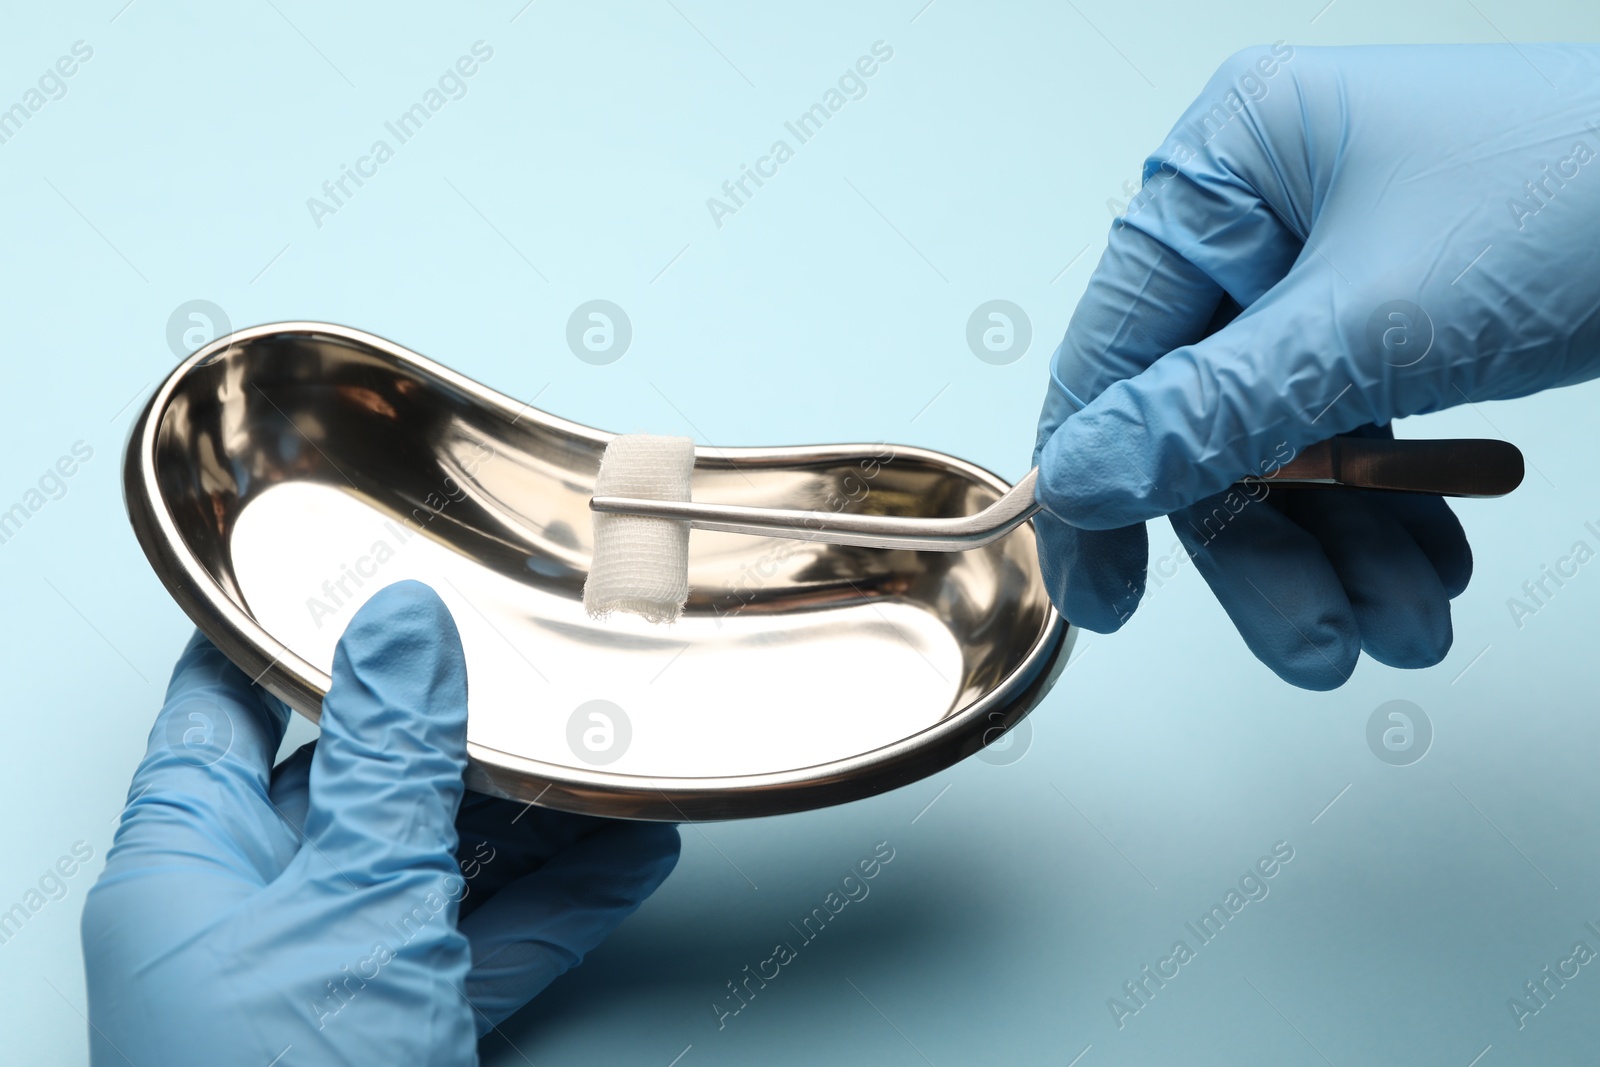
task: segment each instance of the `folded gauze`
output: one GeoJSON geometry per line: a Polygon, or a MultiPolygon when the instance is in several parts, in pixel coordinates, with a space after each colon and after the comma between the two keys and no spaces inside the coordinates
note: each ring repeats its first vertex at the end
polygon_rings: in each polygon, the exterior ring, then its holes
{"type": "MultiPolygon", "coordinates": [[[[655,623],[676,621],[687,599],[688,522],[677,520],[593,512],[593,557],[583,591],[584,607],[592,617],[603,618],[616,611],[630,612],[655,623]]],[[[592,495],[690,501],[695,448],[690,437],[634,434],[615,437],[604,452],[592,495]]]]}

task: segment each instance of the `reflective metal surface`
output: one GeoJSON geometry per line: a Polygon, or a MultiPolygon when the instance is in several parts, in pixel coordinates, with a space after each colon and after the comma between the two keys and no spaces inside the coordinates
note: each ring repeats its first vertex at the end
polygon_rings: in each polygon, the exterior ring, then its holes
{"type": "MultiPolygon", "coordinates": [[[[430,584],[447,603],[462,634],[469,672],[470,787],[573,812],[656,820],[742,818],[824,806],[881,792],[934,773],[994,741],[1041,699],[1063,664],[1074,634],[1047,602],[1029,526],[963,554],[888,550],[700,531],[690,537],[690,598],[682,621],[664,628],[626,617],[591,621],[580,606],[591,541],[590,496],[608,434],[530,409],[394,344],[356,330],[320,323],[283,323],[242,330],[195,352],[155,393],[132,428],[124,475],[129,518],[158,575],[196,624],[243,670],[309,718],[318,717],[336,639],[355,609],[379,587],[410,577],[430,584]]],[[[896,445],[698,450],[693,495],[750,506],[935,518],[971,515],[996,502],[1010,486],[990,473],[936,452],[896,445]]]]}

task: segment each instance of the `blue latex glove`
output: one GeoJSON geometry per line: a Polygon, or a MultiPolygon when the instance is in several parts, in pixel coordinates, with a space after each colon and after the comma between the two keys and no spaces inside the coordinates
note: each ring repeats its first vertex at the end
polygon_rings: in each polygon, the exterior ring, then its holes
{"type": "Polygon", "coordinates": [[[1055,358],[1035,452],[1044,514],[1037,524],[1045,577],[1055,603],[1072,622],[1101,633],[1118,630],[1144,595],[1147,550],[1144,520],[1167,514],[1181,542],[1254,653],[1288,682],[1316,690],[1347,681],[1362,651],[1393,667],[1422,667],[1442,660],[1452,639],[1448,600],[1464,590],[1472,557],[1456,517],[1438,498],[1282,488],[1255,502],[1228,487],[1244,474],[1269,472],[1308,444],[1342,433],[1387,434],[1392,419],[1579,382],[1600,374],[1600,259],[1600,50],[1590,46],[1486,46],[1299,48],[1279,45],[1242,52],[1226,63],[1145,166],[1143,188],[1119,220],[1055,358]]]}
{"type": "Polygon", "coordinates": [[[474,1064],[477,1039],[580,960],[668,876],[679,853],[676,827],[565,815],[464,792],[467,677],[459,637],[445,605],[425,585],[404,581],[380,592],[354,616],[338,646],[318,740],[272,769],[289,713],[197,635],[179,661],[104,871],[86,901],[83,928],[93,1063],[151,1065],[474,1064]]]}

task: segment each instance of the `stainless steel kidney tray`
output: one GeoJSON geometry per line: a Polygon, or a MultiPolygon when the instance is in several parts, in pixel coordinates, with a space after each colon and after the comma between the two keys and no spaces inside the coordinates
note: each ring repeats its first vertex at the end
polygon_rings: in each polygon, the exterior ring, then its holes
{"type": "MultiPolygon", "coordinates": [[[[992,744],[1042,699],[1066,659],[1074,633],[1048,603],[1030,524],[981,550],[947,553],[828,546],[813,542],[696,531],[691,535],[690,597],[684,618],[667,628],[628,617],[592,621],[580,604],[591,548],[590,498],[602,451],[613,435],[536,411],[384,339],[338,325],[298,321],[253,327],[219,339],[180,364],[144,407],[131,432],[124,471],[126,504],[138,539],[162,582],[197,625],[243,671],[311,720],[318,719],[336,641],[360,602],[402,578],[427,582],[446,602],[462,635],[469,675],[470,788],[561,810],[641,820],[702,820],[761,816],[837,804],[912,783],[992,744]]],[[[1009,488],[998,476],[933,451],[882,444],[697,449],[692,489],[696,500],[897,515],[958,516],[981,510],[1009,488]]]]}

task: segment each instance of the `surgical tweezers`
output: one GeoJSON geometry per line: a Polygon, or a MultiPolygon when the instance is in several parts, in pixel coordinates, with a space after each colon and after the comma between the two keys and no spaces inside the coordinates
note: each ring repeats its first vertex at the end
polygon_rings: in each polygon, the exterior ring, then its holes
{"type": "MultiPolygon", "coordinates": [[[[1035,496],[1038,471],[1035,467],[990,506],[970,516],[934,518],[818,511],[608,496],[593,497],[590,504],[593,511],[685,521],[694,529],[820,541],[829,544],[926,551],[963,551],[993,544],[1032,517],[1041,507],[1035,496]]],[[[1520,484],[1525,470],[1521,452],[1508,442],[1481,439],[1413,440],[1337,437],[1311,445],[1272,472],[1242,479],[1237,485],[1254,497],[1264,488],[1319,487],[1426,494],[1449,497],[1486,498],[1507,495],[1520,484]]]]}

